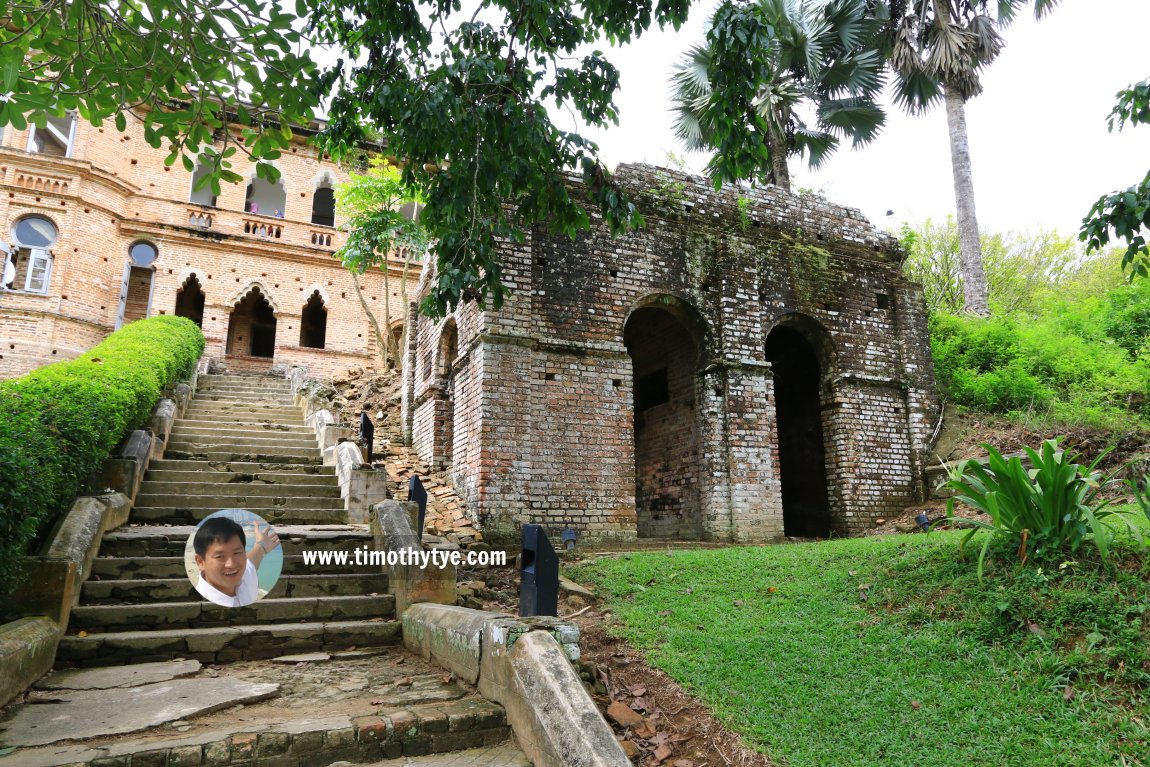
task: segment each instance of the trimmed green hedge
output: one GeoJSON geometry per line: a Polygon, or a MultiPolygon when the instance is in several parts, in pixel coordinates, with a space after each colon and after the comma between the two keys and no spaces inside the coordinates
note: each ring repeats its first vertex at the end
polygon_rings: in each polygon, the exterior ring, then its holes
{"type": "Polygon", "coordinates": [[[76,359],[45,366],[19,379],[0,382],[0,595],[8,594],[18,579],[21,560],[31,542],[67,510],[89,476],[98,469],[113,448],[131,431],[144,425],[164,389],[191,375],[204,348],[204,338],[198,326],[183,317],[160,316],[129,324],[76,359]]]}

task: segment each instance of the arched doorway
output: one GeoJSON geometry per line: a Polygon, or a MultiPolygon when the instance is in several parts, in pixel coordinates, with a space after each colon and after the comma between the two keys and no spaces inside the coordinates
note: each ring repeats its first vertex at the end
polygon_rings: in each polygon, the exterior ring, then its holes
{"type": "Polygon", "coordinates": [[[442,393],[437,403],[436,434],[436,460],[442,467],[452,462],[454,431],[454,399],[455,373],[453,363],[458,354],[458,330],[454,319],[448,319],[441,334],[439,344],[437,373],[442,393]]]}
{"type": "Polygon", "coordinates": [[[821,414],[820,382],[822,373],[818,354],[805,337],[796,329],[784,325],[775,327],[766,338],[766,357],[773,369],[778,467],[781,483],[785,535],[800,537],[827,537],[830,533],[832,524],[826,473],[826,455],[821,414]]]}
{"type": "Polygon", "coordinates": [[[696,373],[699,356],[699,342],[688,327],[677,315],[660,307],[641,307],[631,313],[624,328],[624,342],[632,359],[637,528],[637,536],[700,540],[703,531],[699,489],[699,443],[696,407],[696,373]]]}
{"type": "Polygon", "coordinates": [[[254,286],[232,311],[229,318],[227,354],[232,355],[274,358],[277,319],[273,308],[258,286],[254,286]]]}
{"type": "Polygon", "coordinates": [[[174,312],[176,316],[186,317],[202,328],[205,302],[205,297],[202,288],[196,275],[192,274],[185,281],[177,293],[174,312]]]}

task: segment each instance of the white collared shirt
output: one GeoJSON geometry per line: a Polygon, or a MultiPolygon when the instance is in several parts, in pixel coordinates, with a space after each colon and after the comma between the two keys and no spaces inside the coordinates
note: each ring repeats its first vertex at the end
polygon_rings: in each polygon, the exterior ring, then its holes
{"type": "Polygon", "coordinates": [[[250,560],[246,564],[245,572],[237,589],[234,597],[221,592],[209,583],[203,575],[202,570],[195,589],[206,599],[218,605],[228,607],[239,607],[248,605],[259,599],[258,584],[258,572],[250,560]]]}

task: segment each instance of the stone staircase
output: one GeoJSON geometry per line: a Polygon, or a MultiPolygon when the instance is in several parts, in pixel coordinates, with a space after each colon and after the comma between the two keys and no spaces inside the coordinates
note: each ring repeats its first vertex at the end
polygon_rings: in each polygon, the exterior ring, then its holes
{"type": "Polygon", "coordinates": [[[154,661],[180,657],[212,662],[265,658],[287,653],[391,644],[399,640],[399,629],[385,575],[378,571],[303,567],[303,549],[353,550],[372,543],[367,529],[348,525],[333,468],[323,466],[313,432],[304,423],[286,381],[269,378],[205,375],[184,419],[176,420],[163,459],[153,461],[138,493],[128,527],[107,533],[58,653],[58,665],[100,665],[154,661]],[[246,608],[226,608],[204,601],[194,589],[185,572],[184,550],[196,522],[223,508],[247,508],[269,521],[280,535],[285,554],[283,574],[267,597],[246,608]]]}
{"type": "Polygon", "coordinates": [[[348,524],[333,468],[323,467],[313,431],[305,427],[286,381],[265,377],[205,375],[184,418],[176,421],[163,459],[151,461],[127,526],[106,533],[58,650],[55,671],[39,682],[24,703],[10,707],[0,725],[0,744],[18,747],[0,762],[15,767],[91,764],[106,767],[229,764],[318,767],[343,759],[358,762],[469,749],[451,764],[526,765],[521,752],[507,741],[510,733],[503,709],[404,649],[386,577],[377,567],[304,566],[302,551],[353,550],[373,544],[367,526],[348,524]],[[197,521],[223,508],[247,508],[271,522],[280,538],[284,555],[282,575],[267,596],[244,608],[224,608],[203,600],[188,580],[183,552],[197,521]]]}

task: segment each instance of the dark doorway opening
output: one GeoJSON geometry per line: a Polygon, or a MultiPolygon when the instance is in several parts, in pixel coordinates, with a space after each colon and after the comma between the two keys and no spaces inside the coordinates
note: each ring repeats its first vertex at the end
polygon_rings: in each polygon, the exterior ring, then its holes
{"type": "Polygon", "coordinates": [[[254,287],[235,308],[230,315],[227,353],[233,355],[273,358],[274,354],[277,322],[272,307],[258,287],[254,287]]]}
{"type": "Polygon", "coordinates": [[[676,316],[664,309],[643,307],[633,311],[624,329],[624,340],[633,363],[634,444],[635,449],[637,536],[697,540],[702,538],[702,517],[699,497],[698,442],[696,404],[696,370],[699,351],[692,334],[676,316]]]}
{"type": "Polygon", "coordinates": [[[785,535],[800,537],[827,537],[831,531],[831,518],[827,485],[825,449],[821,416],[819,361],[814,349],[800,333],[790,327],[780,326],[771,331],[766,341],[766,357],[773,367],[778,458],[781,486],[785,535]]]}
{"type": "Polygon", "coordinates": [[[190,275],[177,293],[174,312],[176,316],[186,317],[202,328],[205,302],[205,296],[196,275],[190,275]]]}
{"type": "Polygon", "coordinates": [[[328,313],[318,290],[313,292],[301,313],[300,342],[301,347],[317,348],[321,349],[325,348],[327,315],[328,313]]]}
{"type": "Polygon", "coordinates": [[[437,412],[436,423],[436,439],[440,448],[436,452],[440,465],[447,466],[453,459],[454,424],[455,418],[454,407],[455,370],[453,364],[458,352],[458,330],[454,319],[449,319],[443,329],[439,344],[439,359],[438,374],[442,383],[442,393],[436,405],[437,412]]]}

